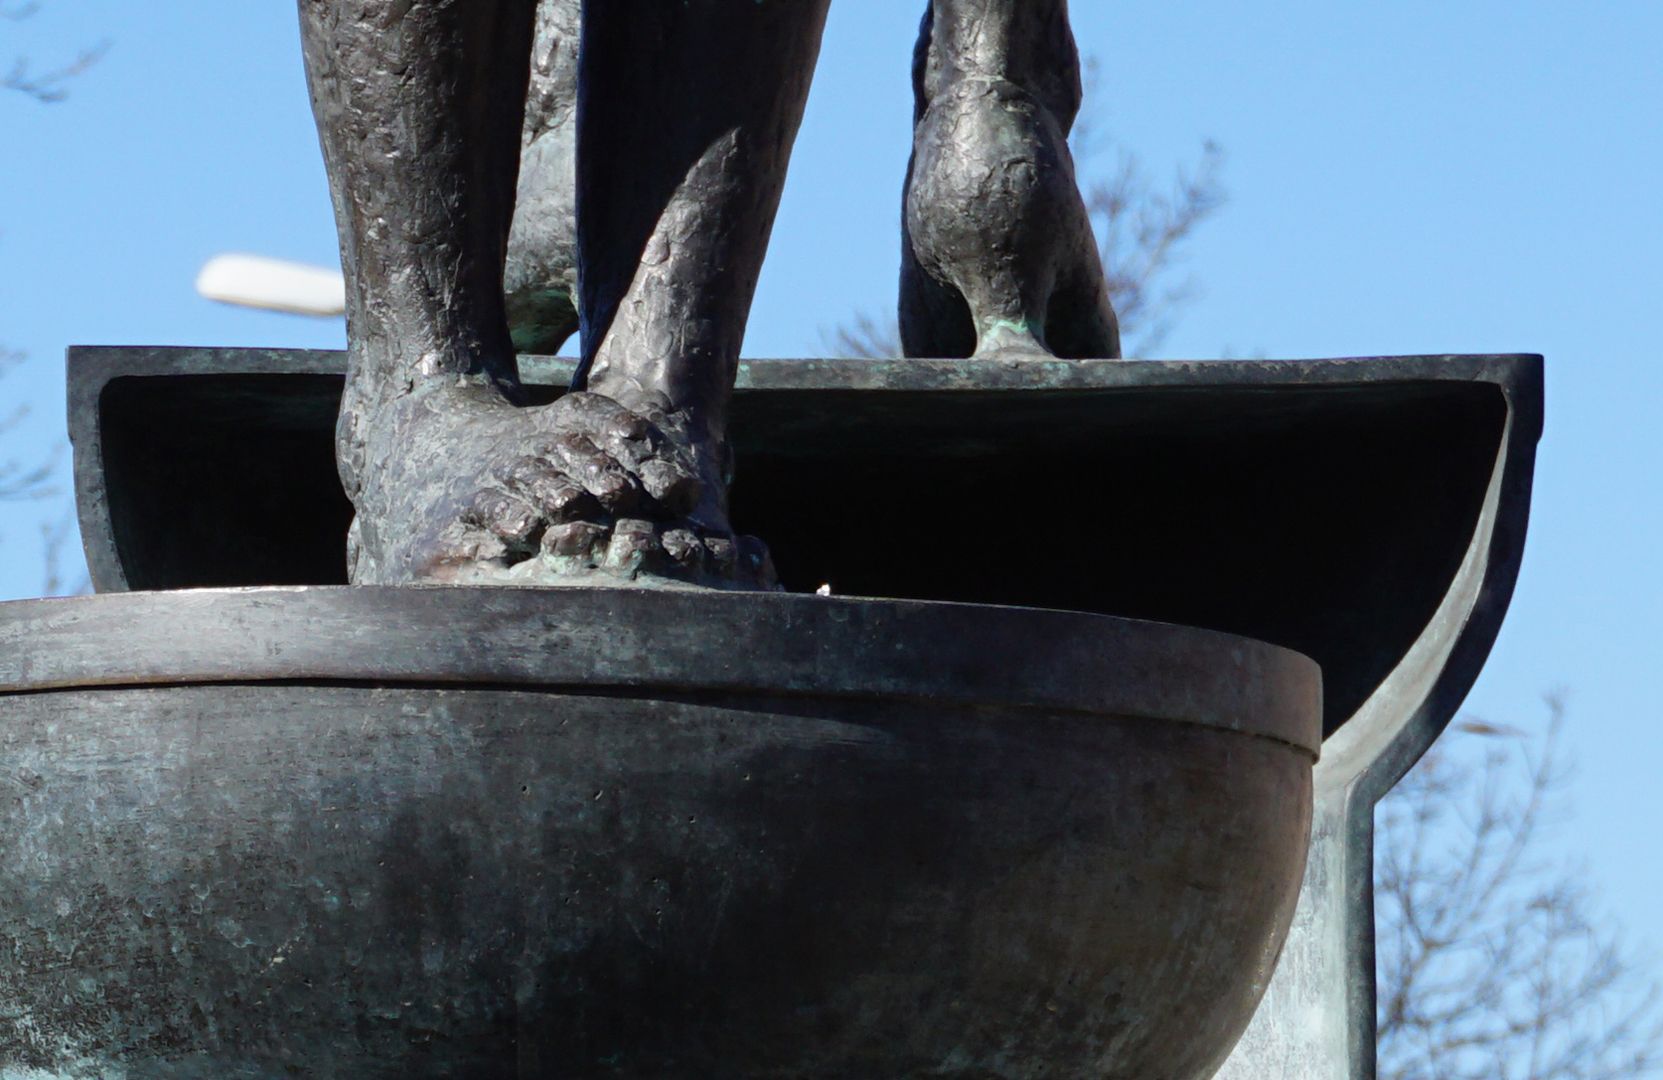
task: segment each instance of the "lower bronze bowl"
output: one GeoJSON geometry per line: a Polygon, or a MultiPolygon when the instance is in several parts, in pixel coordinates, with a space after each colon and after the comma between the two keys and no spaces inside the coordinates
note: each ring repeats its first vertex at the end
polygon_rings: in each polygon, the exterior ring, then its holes
{"type": "Polygon", "coordinates": [[[1257,642],[1194,629],[1066,612],[890,601],[632,591],[313,588],[132,594],[0,606],[0,1073],[33,1077],[1111,1077],[1204,1078],[1223,1060],[1253,1012],[1288,927],[1304,866],[1320,720],[1319,672],[1305,657],[1257,642]]]}

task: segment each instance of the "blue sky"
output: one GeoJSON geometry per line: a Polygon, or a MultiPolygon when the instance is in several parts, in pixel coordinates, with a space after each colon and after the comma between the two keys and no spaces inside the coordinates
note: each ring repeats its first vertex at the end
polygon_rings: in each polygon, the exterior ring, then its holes
{"type": "MultiPolygon", "coordinates": [[[[1585,863],[1609,910],[1655,953],[1663,949],[1663,745],[1656,685],[1663,670],[1663,429],[1663,374],[1653,320],[1663,308],[1663,5],[1635,0],[1576,5],[1538,0],[1394,0],[1393,4],[1075,2],[1076,35],[1102,68],[1091,114],[1112,142],[1100,168],[1123,146],[1161,178],[1214,138],[1224,147],[1230,204],[1198,234],[1185,263],[1199,288],[1159,355],[1304,357],[1459,351],[1536,351],[1548,355],[1548,415],[1527,561],[1509,621],[1467,709],[1497,723],[1538,727],[1543,690],[1569,690],[1571,747],[1579,762],[1574,824],[1559,850],[1585,863]]],[[[31,22],[0,22],[0,64],[25,51],[45,65],[106,37],[113,49],[64,104],[47,108],[0,96],[0,340],[30,357],[0,382],[0,401],[29,403],[33,416],[0,450],[0,459],[63,442],[61,350],[70,343],[335,346],[339,325],[221,308],[196,298],[190,286],[202,261],[220,251],[247,251],[319,263],[335,259],[335,238],[300,66],[293,4],[191,0],[51,0],[31,22]]],[[[909,142],[908,62],[919,3],[835,0],[819,74],[746,343],[748,355],[806,355],[821,349],[823,331],[859,309],[879,313],[893,305],[899,188],[909,142]]],[[[62,514],[63,503],[0,507],[0,597],[38,593],[37,522],[62,514]]]]}

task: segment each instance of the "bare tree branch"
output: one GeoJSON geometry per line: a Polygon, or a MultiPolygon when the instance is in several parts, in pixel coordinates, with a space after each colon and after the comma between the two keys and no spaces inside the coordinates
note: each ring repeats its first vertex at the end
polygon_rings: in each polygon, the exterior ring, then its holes
{"type": "MultiPolygon", "coordinates": [[[[56,68],[37,72],[24,57],[13,59],[7,72],[0,76],[0,91],[14,91],[47,105],[64,99],[67,84],[96,63],[109,48],[106,42],[82,51],[72,62],[56,68]]],[[[0,502],[47,499],[60,494],[52,481],[62,456],[62,446],[48,452],[26,451],[27,460],[10,457],[0,461],[0,502]]],[[[69,539],[74,534],[74,519],[66,515],[58,523],[42,525],[46,596],[87,589],[84,577],[71,582],[63,571],[69,539]]],[[[31,18],[43,8],[41,2],[0,3],[0,19],[15,23],[31,18]]],[[[27,406],[19,406],[0,417],[0,442],[11,439],[28,412],[27,406]]],[[[0,377],[23,360],[23,355],[0,344],[0,377]]]]}
{"type": "Polygon", "coordinates": [[[1625,958],[1614,931],[1590,914],[1591,899],[1576,870],[1553,863],[1542,847],[1547,832],[1562,819],[1564,791],[1571,773],[1559,750],[1564,711],[1561,699],[1549,697],[1550,726],[1537,747],[1513,730],[1473,721],[1459,726],[1451,737],[1507,739],[1473,761],[1470,741],[1436,748],[1380,806],[1376,850],[1379,1076],[1384,1080],[1628,1080],[1663,1070],[1663,1001],[1656,986],[1625,958]]]}
{"type": "MultiPolygon", "coordinates": [[[[5,74],[0,77],[0,90],[17,92],[44,104],[58,103],[66,98],[68,84],[92,67],[108,52],[111,43],[104,41],[82,50],[71,61],[54,68],[37,71],[26,57],[18,56],[11,61],[5,74]]],[[[0,5],[0,18],[19,23],[37,14],[43,8],[40,1],[0,5]]]]}
{"type": "MultiPolygon", "coordinates": [[[[50,483],[60,455],[56,448],[49,453],[40,455],[39,459],[27,464],[16,460],[0,461],[0,501],[15,501],[47,498],[57,493],[50,483]]],[[[28,413],[27,406],[19,406],[8,414],[0,415],[0,439],[3,439],[14,430],[28,413]]],[[[0,346],[0,376],[23,359],[22,353],[0,346]]]]}
{"type": "Polygon", "coordinates": [[[890,358],[902,356],[899,328],[894,318],[882,323],[866,312],[855,313],[850,321],[837,327],[831,333],[822,335],[832,356],[852,358],[890,358]]]}
{"type": "Polygon", "coordinates": [[[1182,248],[1199,226],[1225,204],[1225,194],[1220,179],[1223,155],[1217,144],[1207,141],[1196,166],[1178,170],[1170,188],[1163,191],[1145,177],[1135,157],[1122,152],[1114,171],[1107,177],[1086,185],[1084,194],[1099,242],[1110,293],[1129,355],[1143,355],[1159,346],[1171,327],[1175,312],[1194,294],[1191,281],[1176,276],[1182,248]]]}
{"type": "Polygon", "coordinates": [[[41,530],[44,563],[43,596],[87,595],[93,590],[84,562],[71,551],[71,542],[76,534],[77,521],[72,507],[55,522],[42,523],[41,530]],[[77,566],[72,572],[66,564],[74,562],[77,566]]]}

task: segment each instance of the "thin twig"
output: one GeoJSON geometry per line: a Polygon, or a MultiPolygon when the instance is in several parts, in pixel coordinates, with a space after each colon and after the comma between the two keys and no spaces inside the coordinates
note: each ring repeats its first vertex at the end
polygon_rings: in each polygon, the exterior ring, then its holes
{"type": "Polygon", "coordinates": [[[1542,847],[1549,828],[1560,820],[1570,773],[1560,749],[1565,703],[1551,695],[1548,730],[1537,745],[1511,729],[1468,722],[1424,760],[1379,808],[1376,887],[1379,978],[1379,1075],[1382,1080],[1624,1080],[1656,1074],[1663,1065],[1663,1002],[1656,983],[1621,951],[1615,931],[1590,914],[1590,895],[1577,870],[1550,861],[1542,847]],[[1511,743],[1474,755],[1473,737],[1501,738],[1511,743]]]}
{"type": "MultiPolygon", "coordinates": [[[[55,104],[67,98],[69,84],[99,62],[109,51],[111,44],[107,39],[83,49],[70,61],[55,68],[36,70],[28,58],[20,56],[13,59],[6,73],[0,77],[0,90],[16,92],[43,104],[55,104]]],[[[19,23],[38,14],[43,5],[38,0],[0,6],[0,18],[19,23]]]]}

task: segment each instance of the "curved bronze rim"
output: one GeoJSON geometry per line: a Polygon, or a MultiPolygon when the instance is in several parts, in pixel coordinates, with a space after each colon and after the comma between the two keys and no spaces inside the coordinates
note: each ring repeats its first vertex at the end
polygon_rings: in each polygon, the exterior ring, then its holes
{"type": "Polygon", "coordinates": [[[0,603],[0,694],[83,688],[292,681],[491,685],[528,688],[635,689],[906,699],[1086,712],[1180,722],[1271,739],[1318,756],[1321,738],[1320,672],[1313,660],[1287,649],[1214,631],[1084,613],[964,604],[763,594],[580,588],[304,587],[136,593],[0,603]]]}

